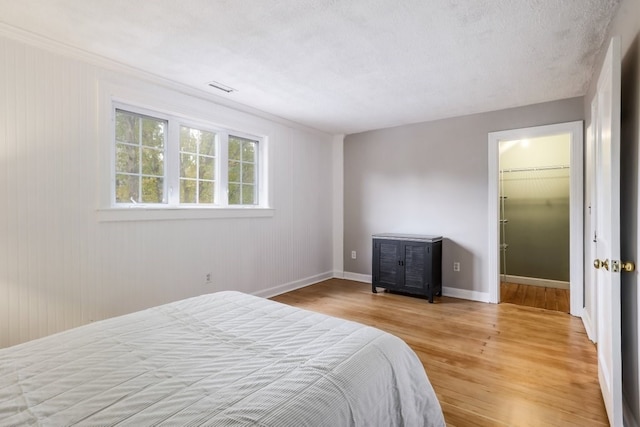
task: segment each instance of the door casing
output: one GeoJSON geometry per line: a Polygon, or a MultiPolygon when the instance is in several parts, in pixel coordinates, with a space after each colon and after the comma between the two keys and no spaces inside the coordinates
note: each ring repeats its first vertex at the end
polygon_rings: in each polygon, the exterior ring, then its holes
{"type": "Polygon", "coordinates": [[[500,295],[499,238],[499,149],[500,141],[527,139],[560,134],[570,134],[571,141],[570,146],[570,313],[575,316],[581,316],[583,309],[583,277],[584,272],[583,243],[583,120],[563,123],[494,132],[488,133],[488,238],[487,244],[489,259],[488,277],[489,289],[489,302],[498,303],[500,295]]]}

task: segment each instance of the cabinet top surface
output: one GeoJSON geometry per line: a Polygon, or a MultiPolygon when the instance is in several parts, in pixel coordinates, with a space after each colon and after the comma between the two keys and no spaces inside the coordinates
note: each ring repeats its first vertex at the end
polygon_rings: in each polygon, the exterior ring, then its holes
{"type": "Polygon", "coordinates": [[[428,235],[407,234],[388,233],[373,234],[371,238],[378,239],[401,240],[421,241],[432,242],[442,241],[442,236],[428,235]]]}

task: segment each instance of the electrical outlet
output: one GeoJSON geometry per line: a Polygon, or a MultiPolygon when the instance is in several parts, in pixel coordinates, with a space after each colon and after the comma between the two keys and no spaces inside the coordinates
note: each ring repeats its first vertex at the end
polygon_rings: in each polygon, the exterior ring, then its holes
{"type": "Polygon", "coordinates": [[[453,271],[455,272],[459,272],[460,270],[460,262],[454,262],[453,265],[453,271]]]}
{"type": "Polygon", "coordinates": [[[206,273],[205,278],[205,284],[211,284],[212,282],[212,274],[210,273],[206,273]]]}
{"type": "Polygon", "coordinates": [[[352,259],[356,259],[357,257],[356,251],[354,250],[352,251],[351,252],[351,257],[352,259]]]}

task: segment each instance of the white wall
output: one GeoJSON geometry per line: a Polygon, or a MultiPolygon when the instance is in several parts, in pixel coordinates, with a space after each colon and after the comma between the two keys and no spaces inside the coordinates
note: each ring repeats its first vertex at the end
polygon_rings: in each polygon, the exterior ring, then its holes
{"type": "Polygon", "coordinates": [[[556,135],[533,138],[527,141],[500,141],[500,169],[544,167],[555,166],[570,165],[571,158],[570,153],[570,134],[562,134],[556,135]]]}
{"type": "Polygon", "coordinates": [[[343,265],[344,224],[344,166],[343,162],[344,156],[344,135],[335,135],[333,139],[333,168],[332,172],[333,188],[333,259],[334,277],[343,277],[344,270],[343,265]]]}
{"type": "Polygon", "coordinates": [[[246,113],[214,103],[204,92],[200,95],[180,87],[44,43],[38,47],[10,35],[0,35],[0,348],[96,320],[194,295],[229,289],[267,296],[332,276],[332,171],[333,136],[300,127],[280,119],[246,113]],[[103,221],[98,212],[101,189],[107,185],[99,171],[107,143],[99,107],[104,82],[131,87],[157,88],[158,93],[169,94],[179,102],[209,108],[212,120],[240,130],[256,129],[269,137],[272,199],[274,210],[273,217],[151,221],[103,221]],[[207,271],[212,273],[213,285],[203,284],[207,271]]]}

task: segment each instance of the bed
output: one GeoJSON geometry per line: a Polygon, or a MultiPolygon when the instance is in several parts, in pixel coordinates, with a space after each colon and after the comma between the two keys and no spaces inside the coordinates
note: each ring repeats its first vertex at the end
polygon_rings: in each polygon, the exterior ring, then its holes
{"type": "Polygon", "coordinates": [[[224,291],[192,298],[97,322],[33,341],[0,350],[0,425],[92,425],[145,426],[150,425],[271,426],[443,426],[444,421],[439,404],[421,363],[413,351],[399,338],[374,328],[233,291],[224,291]]]}

